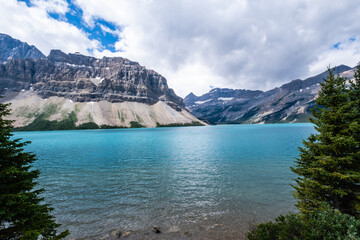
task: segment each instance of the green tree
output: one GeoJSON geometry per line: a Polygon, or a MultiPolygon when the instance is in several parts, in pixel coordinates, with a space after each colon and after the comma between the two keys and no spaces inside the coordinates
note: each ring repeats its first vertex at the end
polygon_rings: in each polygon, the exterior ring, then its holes
{"type": "Polygon", "coordinates": [[[317,133],[311,135],[308,139],[303,141],[304,147],[299,148],[300,154],[292,171],[299,175],[296,180],[297,185],[293,185],[295,190],[294,196],[298,199],[297,206],[301,212],[306,213],[312,212],[321,208],[322,202],[326,202],[333,208],[354,216],[358,216],[360,208],[360,156],[359,97],[360,67],[355,74],[355,79],[349,87],[346,78],[334,75],[330,68],[328,76],[321,85],[321,89],[318,97],[316,101],[317,106],[312,109],[313,116],[310,120],[315,126],[317,133]]]}
{"type": "Polygon", "coordinates": [[[323,204],[323,210],[316,211],[306,214],[295,214],[291,213],[285,216],[280,215],[274,221],[260,224],[254,227],[246,234],[247,240],[324,240],[351,240],[360,239],[360,220],[347,214],[341,213],[337,210],[334,210],[323,204]]]}
{"type": "Polygon", "coordinates": [[[12,121],[4,119],[10,113],[9,104],[0,104],[0,239],[20,239],[33,240],[40,239],[62,239],[68,235],[68,230],[57,235],[56,228],[61,225],[55,223],[54,217],[50,215],[52,208],[47,204],[43,204],[43,198],[39,196],[44,190],[35,188],[37,183],[35,180],[39,177],[39,170],[32,170],[32,163],[36,160],[35,155],[24,151],[23,147],[30,142],[21,142],[21,139],[11,139],[12,135],[12,121]]]}
{"type": "Polygon", "coordinates": [[[348,106],[350,122],[349,127],[349,133],[352,144],[351,146],[353,150],[351,155],[353,162],[353,168],[354,166],[353,173],[358,177],[354,178],[354,182],[357,187],[356,189],[357,193],[353,201],[351,204],[357,211],[357,216],[359,216],[360,204],[360,171],[359,173],[360,167],[360,62],[357,67],[357,71],[355,73],[355,78],[350,81],[349,96],[349,102],[348,106]]]}

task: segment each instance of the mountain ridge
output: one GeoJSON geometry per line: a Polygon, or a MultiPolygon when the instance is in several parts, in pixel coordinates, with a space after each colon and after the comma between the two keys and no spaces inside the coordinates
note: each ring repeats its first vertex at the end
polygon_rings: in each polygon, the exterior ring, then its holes
{"type": "Polygon", "coordinates": [[[76,125],[88,122],[93,122],[99,125],[105,125],[129,127],[131,122],[136,122],[143,126],[152,127],[159,125],[180,124],[189,124],[200,121],[186,111],[182,98],[178,97],[172,89],[168,87],[166,78],[153,70],[149,70],[137,63],[121,57],[104,57],[100,59],[75,53],[66,54],[60,50],[52,50],[48,56],[34,59],[30,58],[24,58],[10,59],[4,63],[0,64],[0,94],[6,97],[0,101],[12,103],[13,114],[9,117],[15,119],[15,127],[21,127],[31,124],[40,116],[47,121],[61,121],[69,117],[72,112],[76,115],[76,125]]]}
{"type": "MultiPolygon", "coordinates": [[[[265,92],[257,90],[249,90],[253,95],[239,95],[230,99],[224,99],[228,101],[218,101],[226,95],[219,95],[216,100],[209,97],[214,89],[207,93],[199,97],[193,94],[190,94],[184,98],[185,105],[193,115],[204,121],[214,124],[223,123],[269,123],[292,122],[307,122],[311,114],[310,110],[315,104],[315,99],[320,88],[319,85],[327,75],[327,71],[304,80],[299,79],[293,80],[278,87],[265,92]]],[[[353,77],[354,69],[345,65],[341,65],[333,69],[335,74],[341,74],[346,77],[353,77]]],[[[239,89],[226,89],[227,94],[233,94],[239,89]]],[[[222,89],[217,89],[216,92],[222,92],[222,89]]]]}
{"type": "Polygon", "coordinates": [[[29,58],[34,59],[44,58],[45,56],[43,53],[34,46],[13,38],[11,36],[1,33],[0,34],[0,63],[4,63],[12,59],[25,59],[29,58]]]}

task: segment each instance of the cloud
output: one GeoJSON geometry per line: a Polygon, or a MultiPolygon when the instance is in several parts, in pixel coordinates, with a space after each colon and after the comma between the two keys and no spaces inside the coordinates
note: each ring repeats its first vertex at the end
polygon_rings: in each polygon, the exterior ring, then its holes
{"type": "Polygon", "coordinates": [[[119,30],[113,30],[106,26],[102,24],[99,24],[101,29],[105,35],[107,33],[114,35],[120,35],[120,34],[119,30]]]}
{"type": "Polygon", "coordinates": [[[1,4],[0,13],[1,18],[0,25],[0,32],[11,35],[13,37],[26,42],[37,47],[46,55],[50,52],[51,49],[60,49],[65,52],[80,52],[84,54],[89,54],[89,49],[99,49],[99,42],[95,40],[90,40],[85,32],[66,22],[55,20],[48,15],[48,11],[52,12],[63,13],[67,11],[67,5],[65,1],[58,0],[56,1],[51,1],[37,0],[33,2],[33,6],[29,7],[23,2],[18,2],[14,0],[0,0],[1,4]]]}
{"type": "Polygon", "coordinates": [[[336,43],[337,47],[333,46],[335,48],[324,52],[317,56],[316,61],[310,65],[310,73],[313,74],[323,71],[324,67],[330,65],[333,67],[338,66],[342,64],[347,63],[351,66],[353,66],[360,63],[360,45],[358,41],[357,43],[355,38],[350,38],[342,42],[336,43]]]}
{"type": "Polygon", "coordinates": [[[64,14],[69,11],[68,7],[68,3],[64,0],[33,0],[31,3],[35,6],[42,9],[46,10],[48,12],[55,13],[64,14]]]}
{"type": "Polygon", "coordinates": [[[224,0],[172,1],[164,0],[150,1],[138,0],[126,1],[110,0],[101,2],[96,0],[76,0],[77,4],[83,9],[87,16],[100,17],[124,26],[120,41],[115,45],[116,49],[124,51],[122,55],[158,71],[167,77],[170,86],[174,88],[182,97],[191,91],[200,94],[210,90],[209,86],[259,89],[266,90],[280,85],[285,82],[301,77],[307,77],[325,70],[328,64],[338,64],[339,59],[344,64],[354,65],[360,60],[355,51],[360,45],[357,39],[351,44],[342,44],[343,49],[339,50],[331,48],[335,44],[354,37],[360,31],[360,25],[356,24],[360,11],[356,1],[332,1],[330,5],[326,0],[313,1],[305,0],[286,1],[276,0],[272,1],[262,0],[253,1],[245,0],[224,0]]]}
{"type": "Polygon", "coordinates": [[[359,49],[360,43],[358,18],[360,11],[357,0],[335,0],[330,3],[324,0],[295,0],[291,1],[275,0],[185,0],[179,1],[157,0],[58,0],[54,1],[38,0],[32,2],[37,6],[29,8],[24,4],[17,3],[13,0],[2,0],[0,30],[22,40],[35,44],[41,49],[60,48],[66,51],[79,51],[84,53],[90,48],[90,53],[98,57],[105,56],[123,56],[155,70],[167,78],[169,86],[175,89],[176,93],[183,97],[190,92],[201,94],[210,90],[210,86],[268,90],[293,79],[307,77],[324,71],[329,64],[335,65],[344,64],[353,66],[360,61],[359,49]],[[75,26],[59,19],[50,19],[46,12],[53,11],[63,14],[67,11],[72,11],[73,5],[81,9],[82,24],[92,28],[99,27],[101,35],[114,36],[110,39],[116,43],[101,44],[102,39],[94,40],[88,38],[96,39],[75,26]],[[17,14],[24,19],[26,28],[16,18],[17,14]],[[113,24],[107,25],[97,21],[100,19],[113,24]],[[15,26],[10,25],[14,20],[15,26]]]}

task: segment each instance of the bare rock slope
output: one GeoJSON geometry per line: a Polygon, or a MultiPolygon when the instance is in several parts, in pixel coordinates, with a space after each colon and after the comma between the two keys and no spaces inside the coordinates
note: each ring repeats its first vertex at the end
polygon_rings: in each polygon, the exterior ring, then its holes
{"type": "Polygon", "coordinates": [[[4,63],[11,60],[12,59],[19,59],[17,58],[24,59],[30,58],[35,59],[44,58],[45,56],[43,53],[34,46],[31,45],[31,46],[24,42],[18,41],[20,40],[15,39],[8,35],[0,33],[0,63],[4,63]]]}
{"type": "Polygon", "coordinates": [[[15,127],[22,127],[41,120],[52,121],[62,121],[71,118],[77,126],[86,123],[94,123],[98,125],[104,125],[128,127],[133,123],[147,127],[154,127],[158,125],[178,124],[189,125],[200,121],[186,111],[182,98],[178,97],[168,86],[165,78],[153,70],[149,70],[135,62],[120,57],[99,59],[79,54],[66,54],[58,50],[52,50],[48,57],[35,59],[29,58],[22,58],[12,59],[0,65],[0,95],[6,96],[0,101],[11,103],[12,113],[10,118],[15,120],[15,127]]]}
{"type": "MultiPolygon", "coordinates": [[[[208,93],[198,97],[191,93],[185,97],[184,101],[187,107],[193,115],[204,121],[211,123],[268,123],[291,122],[308,122],[311,115],[310,109],[315,106],[315,100],[320,89],[320,84],[327,75],[327,71],[316,76],[308,78],[304,80],[297,79],[281,86],[265,92],[259,91],[243,90],[223,89],[217,88],[212,90],[208,93]]],[[[351,79],[354,74],[354,69],[344,65],[341,65],[333,69],[335,73],[351,79]]]]}

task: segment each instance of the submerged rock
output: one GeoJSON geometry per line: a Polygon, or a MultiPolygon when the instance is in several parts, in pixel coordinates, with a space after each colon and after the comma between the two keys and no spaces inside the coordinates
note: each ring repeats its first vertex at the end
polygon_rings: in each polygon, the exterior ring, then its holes
{"type": "Polygon", "coordinates": [[[180,232],[180,228],[177,226],[171,226],[168,231],[169,233],[173,233],[180,232]]]}
{"type": "Polygon", "coordinates": [[[111,232],[111,236],[118,238],[120,238],[122,235],[122,233],[120,229],[116,229],[118,230],[115,230],[111,232]]]}
{"type": "Polygon", "coordinates": [[[109,238],[110,237],[109,234],[107,234],[101,238],[100,239],[100,240],[104,240],[109,238]]]}
{"type": "Polygon", "coordinates": [[[133,231],[127,231],[123,233],[122,236],[125,237],[129,236],[132,232],[133,231]]]}
{"type": "Polygon", "coordinates": [[[220,227],[224,225],[222,224],[214,224],[213,228],[214,227],[220,227]]]}
{"type": "Polygon", "coordinates": [[[162,232],[161,231],[159,227],[153,227],[153,231],[152,229],[153,232],[158,234],[162,232]]]}

